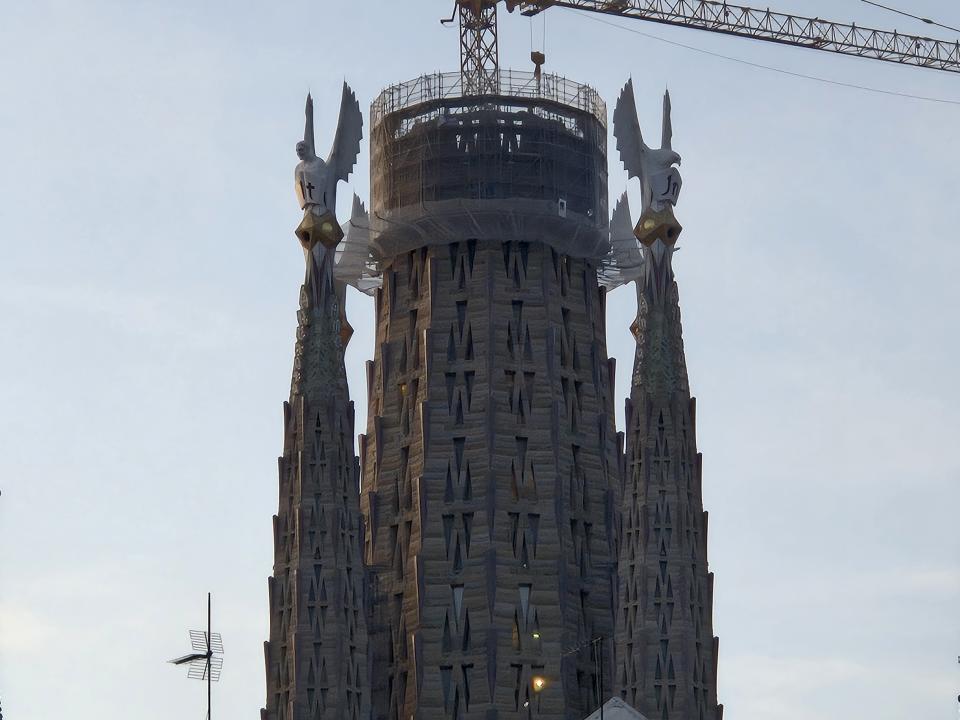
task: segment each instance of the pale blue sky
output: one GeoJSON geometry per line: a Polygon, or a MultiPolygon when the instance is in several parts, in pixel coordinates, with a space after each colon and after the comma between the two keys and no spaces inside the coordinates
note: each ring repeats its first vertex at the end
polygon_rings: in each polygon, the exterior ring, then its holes
{"type": "MultiPolygon", "coordinates": [[[[228,655],[216,699],[218,717],[256,717],[264,696],[263,660],[282,403],[288,392],[302,255],[292,232],[299,219],[291,177],[307,88],[317,99],[318,139],[332,133],[341,79],[348,78],[365,107],[386,84],[458,66],[456,33],[438,25],[451,2],[48,1],[5,3],[0,31],[0,489],[0,692],[8,717],[20,720],[202,717],[203,689],[163,662],[186,649],[186,628],[202,625],[204,593],[211,588],[228,655]]],[[[660,95],[669,83],[674,109],[674,146],[683,154],[682,249],[676,259],[692,388],[696,395],[716,594],[715,629],[721,638],[720,695],[732,720],[952,720],[957,714],[960,590],[957,334],[960,203],[960,107],[877,95],[780,75],[691,52],[598,23],[574,12],[552,9],[546,19],[548,69],[594,85],[611,105],[627,76],[634,76],[642,124],[657,137],[660,95]]],[[[635,23],[638,30],[783,69],[960,102],[958,76],[635,23]]],[[[776,8],[922,33],[928,28],[852,1],[777,0],[776,8]]],[[[623,288],[610,297],[609,352],[618,359],[619,397],[629,392],[634,294],[623,288]]],[[[370,302],[354,295],[348,312],[357,331],[348,355],[351,385],[364,427],[363,362],[372,355],[370,302]]],[[[528,68],[529,20],[502,14],[502,65],[528,68]]],[[[960,12],[953,1],[911,0],[909,7],[957,26],[960,12]]],[[[367,144],[351,187],[367,195],[367,144]]],[[[625,187],[625,173],[611,156],[611,196],[625,187]]],[[[350,191],[341,185],[341,215],[350,191]]]]}

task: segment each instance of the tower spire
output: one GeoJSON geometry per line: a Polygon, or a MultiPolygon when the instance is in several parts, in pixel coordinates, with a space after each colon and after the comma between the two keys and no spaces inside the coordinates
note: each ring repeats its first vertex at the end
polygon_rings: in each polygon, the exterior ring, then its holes
{"type": "Polygon", "coordinates": [[[717,702],[717,641],[712,632],[713,577],[707,570],[707,514],[702,510],[701,457],[696,448],[695,402],[690,393],[683,344],[678,288],[671,265],[676,243],[682,230],[673,213],[682,182],[678,169],[680,157],[672,148],[671,96],[664,94],[661,149],[650,148],[643,140],[635,105],[632,81],[627,82],[617,103],[614,118],[618,148],[629,175],[640,178],[644,208],[633,234],[642,249],[642,274],[637,279],[637,316],[631,327],[636,343],[630,398],[626,404],[626,460],[621,490],[618,611],[616,640],[617,684],[621,697],[650,718],[658,720],[722,720],[722,707],[717,702]]]}
{"type": "Polygon", "coordinates": [[[701,477],[702,459],[696,448],[695,401],[690,395],[683,343],[678,288],[671,265],[674,248],[658,239],[643,248],[645,273],[637,283],[638,313],[631,329],[637,342],[630,397],[626,405],[626,468],[622,490],[620,566],[621,589],[617,636],[618,684],[621,697],[650,718],[684,720],[722,720],[722,705],[717,705],[717,641],[712,630],[713,575],[707,568],[707,514],[703,510],[701,477]]]}
{"type": "MultiPolygon", "coordinates": [[[[350,334],[343,310],[345,287],[334,279],[335,250],[343,232],[333,213],[334,203],[329,190],[323,197],[331,203],[317,212],[311,195],[306,195],[304,220],[296,231],[305,252],[305,279],[301,289],[290,397],[284,405],[284,447],[279,462],[279,509],[273,519],[275,556],[273,574],[269,579],[270,635],[265,645],[267,697],[261,720],[312,720],[319,717],[335,720],[359,720],[370,717],[370,676],[367,658],[366,579],[362,557],[363,528],[359,508],[359,462],[354,453],[354,407],[349,396],[343,353],[350,334]]],[[[304,167],[306,160],[298,168],[298,179],[311,180],[311,172],[322,180],[324,168],[304,167]]],[[[348,109],[355,103],[348,89],[343,90],[348,109]]],[[[356,121],[344,121],[341,111],[341,126],[356,125],[356,121]]],[[[308,101],[308,131],[313,122],[308,101]]],[[[337,176],[354,158],[351,154],[337,176]]]]}

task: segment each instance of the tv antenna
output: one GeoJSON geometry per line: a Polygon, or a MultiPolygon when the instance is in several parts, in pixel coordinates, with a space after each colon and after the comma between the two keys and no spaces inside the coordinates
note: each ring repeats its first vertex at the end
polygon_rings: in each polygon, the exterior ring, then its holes
{"type": "Polygon", "coordinates": [[[173,665],[189,665],[187,677],[191,679],[206,681],[207,685],[207,720],[211,720],[212,682],[219,681],[223,664],[223,647],[221,634],[211,632],[211,594],[208,593],[207,613],[208,617],[207,630],[190,630],[189,635],[194,652],[169,661],[173,665]]]}

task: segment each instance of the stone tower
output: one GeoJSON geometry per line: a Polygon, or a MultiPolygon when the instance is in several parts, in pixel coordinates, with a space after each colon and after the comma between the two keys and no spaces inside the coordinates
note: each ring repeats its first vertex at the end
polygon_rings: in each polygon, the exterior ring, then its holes
{"type": "Polygon", "coordinates": [[[267,685],[266,708],[261,711],[261,720],[368,720],[370,695],[365,602],[366,580],[362,559],[363,526],[359,510],[359,464],[354,452],[354,409],[349,397],[344,364],[344,350],[350,332],[343,315],[343,286],[336,290],[333,277],[334,239],[312,240],[308,234],[301,233],[307,265],[305,282],[301,290],[294,366],[289,403],[284,403],[284,450],[279,462],[279,510],[273,520],[275,564],[269,583],[270,635],[265,650],[267,685]]]}
{"type": "Polygon", "coordinates": [[[637,283],[638,315],[631,328],[637,342],[630,397],[626,405],[626,463],[622,491],[622,533],[619,568],[621,584],[617,625],[617,683],[620,696],[651,720],[722,720],[722,706],[717,703],[717,644],[712,625],[713,577],[707,566],[707,513],[703,511],[701,484],[701,457],[697,450],[695,401],[690,394],[684,355],[678,291],[672,268],[674,245],[657,239],[643,248],[645,274],[637,283]]]}
{"type": "Polygon", "coordinates": [[[607,252],[606,109],[594,90],[558,78],[500,71],[498,95],[462,97],[459,74],[427,76],[386,90],[373,105],[371,163],[374,252],[381,262],[384,286],[376,294],[376,349],[368,370],[369,422],[361,447],[363,478],[362,506],[367,523],[365,558],[376,577],[370,628],[375,718],[539,718],[582,720],[613,687],[612,643],[601,654],[592,639],[613,634],[616,596],[615,551],[620,455],[613,417],[613,365],[605,349],[605,297],[596,273],[607,252]]]}

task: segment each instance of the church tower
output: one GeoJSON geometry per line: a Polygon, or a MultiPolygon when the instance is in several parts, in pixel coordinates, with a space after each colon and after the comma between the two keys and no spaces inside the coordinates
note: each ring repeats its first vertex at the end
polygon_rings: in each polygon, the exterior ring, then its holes
{"type": "Polygon", "coordinates": [[[305,247],[306,279],[301,289],[294,363],[289,402],[284,403],[284,450],[279,462],[279,510],[273,519],[275,563],[269,582],[270,634],[265,646],[267,697],[261,720],[368,720],[370,696],[365,603],[366,580],[362,559],[363,528],[358,500],[359,466],[354,451],[354,409],[349,397],[343,355],[351,331],[343,313],[344,288],[334,284],[333,265],[337,237],[302,230],[298,232],[305,247]]]}
{"type": "Polygon", "coordinates": [[[500,71],[494,90],[465,96],[460,73],[428,76],[387,89],[371,108],[371,173],[375,255],[382,259],[383,285],[376,295],[376,351],[368,370],[369,430],[361,445],[364,479],[362,502],[367,521],[366,560],[378,577],[370,641],[375,672],[374,717],[401,720],[414,718],[583,720],[612,689],[613,645],[593,642],[613,634],[615,607],[615,493],[619,483],[619,451],[613,411],[613,369],[605,344],[605,295],[597,274],[607,253],[606,108],[593,89],[554,76],[500,71]]]}
{"type": "MultiPolygon", "coordinates": [[[[640,258],[627,253],[619,265],[629,270],[637,288],[637,317],[631,327],[636,343],[630,398],[626,405],[626,458],[620,495],[619,589],[616,638],[617,690],[623,699],[651,720],[722,720],[722,707],[717,702],[717,642],[712,629],[713,579],[707,568],[707,514],[703,511],[700,456],[696,447],[695,403],[690,394],[683,344],[678,289],[671,262],[682,227],[673,215],[682,182],[677,166],[681,156],[673,150],[670,92],[664,94],[661,148],[648,147],[640,130],[632,81],[626,82],[614,112],[615,137],[627,174],[640,179],[643,209],[627,248],[641,250],[640,258]]],[[[613,218],[618,228],[621,208],[619,204],[613,218]]]]}
{"type": "Polygon", "coordinates": [[[712,635],[713,577],[707,566],[707,513],[703,511],[701,462],[696,443],[696,404],[690,393],[684,354],[678,290],[672,267],[674,244],[657,238],[643,248],[644,274],[637,283],[638,315],[631,328],[637,342],[630,397],[626,405],[626,465],[622,495],[622,536],[619,567],[621,585],[617,634],[618,686],[621,697],[651,720],[722,720],[722,706],[717,704],[717,665],[718,639],[712,635]]]}
{"type": "Polygon", "coordinates": [[[584,720],[615,693],[651,720],[722,720],[716,692],[717,642],[712,633],[712,577],[708,572],[694,403],[689,393],[672,256],[680,227],[672,213],[682,184],[671,142],[669,95],[665,97],[662,148],[644,145],[629,82],[613,114],[619,151],[630,175],[642,179],[643,212],[633,232],[625,196],[607,223],[607,108],[593,89],[557,76],[499,71],[481,94],[458,73],[429,75],[386,89],[371,106],[371,210],[355,199],[352,220],[341,228],[334,215],[337,182],[347,179],[358,153],[363,122],[353,93],[346,86],[333,150],[325,162],[315,153],[310,99],[296,178],[304,218],[297,230],[306,260],[290,399],[285,405],[279,505],[274,521],[275,565],[270,581],[270,638],[266,644],[267,700],[261,720],[501,720],[584,720]],[[346,382],[343,351],[351,332],[343,311],[344,281],[375,295],[376,345],[367,370],[368,423],[357,461],[353,449],[354,417],[346,382]],[[626,455],[613,420],[615,364],[606,353],[606,289],[638,280],[635,365],[627,410],[626,455]]]}

